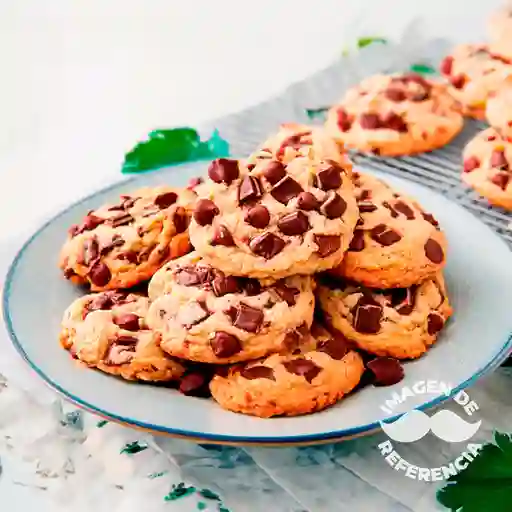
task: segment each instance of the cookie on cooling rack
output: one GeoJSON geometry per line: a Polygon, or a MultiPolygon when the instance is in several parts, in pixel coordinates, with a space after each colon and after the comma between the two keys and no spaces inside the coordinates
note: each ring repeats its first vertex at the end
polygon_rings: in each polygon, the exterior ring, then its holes
{"type": "Polygon", "coordinates": [[[463,152],[463,165],[462,180],[484,197],[493,205],[501,207],[508,210],[512,210],[512,143],[494,128],[489,128],[478,133],[466,146],[463,152]]]}
{"type": "Polygon", "coordinates": [[[329,112],[326,126],[329,132],[335,134],[350,148],[382,155],[405,155],[432,150],[450,142],[462,129],[463,121],[459,105],[448,92],[444,85],[428,80],[415,73],[390,75],[378,75],[368,78],[349,90],[339,104],[335,105],[329,112]]]}
{"type": "Polygon", "coordinates": [[[342,337],[333,337],[324,329],[318,326],[313,326],[311,335],[307,334],[298,348],[294,351],[285,355],[275,354],[265,358],[243,364],[238,364],[223,370],[213,377],[210,383],[210,389],[213,397],[223,408],[236,412],[262,417],[269,417],[281,415],[294,416],[319,411],[335,403],[355,388],[360,381],[364,371],[363,359],[357,352],[350,348],[342,337]]]}
{"type": "Polygon", "coordinates": [[[199,362],[223,364],[257,358],[268,354],[293,348],[299,333],[311,325],[314,307],[314,297],[312,289],[312,279],[308,276],[293,276],[266,286],[254,279],[230,276],[206,263],[198,254],[192,253],[169,263],[156,273],[149,285],[149,296],[153,301],[147,316],[148,325],[160,335],[162,349],[174,356],[199,362]]]}
{"type": "Polygon", "coordinates": [[[368,174],[354,172],[353,177],[360,214],[360,219],[349,248],[341,264],[330,271],[334,275],[340,276],[374,288],[404,288],[420,282],[435,275],[445,265],[447,241],[433,216],[425,212],[414,200],[397,192],[380,180],[368,174]]]}
{"type": "Polygon", "coordinates": [[[407,288],[399,288],[384,290],[370,289],[353,282],[339,281],[327,277],[317,290],[317,294],[321,308],[330,324],[360,348],[370,353],[380,356],[389,356],[400,359],[408,359],[420,357],[436,340],[439,332],[443,327],[451,312],[442,275],[438,275],[407,288]]]}
{"type": "Polygon", "coordinates": [[[168,381],[178,379],[185,371],[182,364],[171,358],[160,349],[157,335],[147,328],[145,320],[149,305],[148,298],[137,294],[114,291],[107,291],[84,296],[73,302],[64,313],[60,337],[61,344],[78,360],[90,366],[110,374],[116,375],[128,380],[157,381],[168,381]]]}
{"type": "Polygon", "coordinates": [[[61,251],[59,265],[62,269],[66,278],[77,284],[89,284],[93,291],[128,288],[148,279],[168,260],[185,254],[191,250],[187,229],[193,204],[196,196],[192,191],[184,189],[176,189],[163,186],[161,187],[141,189],[131,194],[121,196],[120,202],[116,204],[108,204],[88,213],[80,224],[71,227],[68,238],[61,251]]]}
{"type": "Polygon", "coordinates": [[[199,197],[189,229],[191,241],[197,252],[211,265],[227,274],[264,279],[277,279],[296,274],[311,274],[338,265],[350,242],[358,216],[351,178],[351,166],[347,163],[342,165],[332,160],[312,160],[307,157],[298,157],[286,163],[273,159],[259,159],[249,164],[242,161],[223,159],[214,160],[208,170],[209,180],[195,189],[199,197]]]}
{"type": "Polygon", "coordinates": [[[441,73],[448,81],[450,85],[450,93],[462,104],[465,115],[481,120],[485,119],[485,110],[488,99],[500,88],[504,80],[512,74],[512,60],[492,52],[487,45],[464,44],[454,48],[450,55],[445,57],[440,66],[441,73]]]}

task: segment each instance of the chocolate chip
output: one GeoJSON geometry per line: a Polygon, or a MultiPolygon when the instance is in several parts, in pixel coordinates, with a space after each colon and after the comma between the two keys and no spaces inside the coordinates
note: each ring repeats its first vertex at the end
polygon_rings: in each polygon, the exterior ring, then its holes
{"type": "Polygon", "coordinates": [[[178,198],[177,194],[174,192],[168,192],[160,194],[154,199],[154,204],[160,208],[160,209],[164,209],[169,207],[175,203],[177,203],[176,202],[178,198]]]}
{"type": "Polygon", "coordinates": [[[250,242],[249,246],[253,253],[266,259],[270,259],[274,257],[282,251],[286,244],[282,239],[275,235],[269,232],[266,232],[253,238],[250,242]]]}
{"type": "Polygon", "coordinates": [[[126,330],[133,331],[139,331],[139,316],[131,313],[125,313],[114,317],[113,322],[121,328],[126,330]]]}
{"type": "Polygon", "coordinates": [[[414,211],[404,202],[402,201],[396,201],[393,206],[395,210],[396,211],[404,215],[408,220],[412,220],[415,219],[414,211]]]}
{"type": "Polygon", "coordinates": [[[402,236],[389,227],[384,224],[379,224],[370,230],[370,237],[381,245],[384,246],[389,246],[394,244],[401,240],[402,236]]]}
{"type": "Polygon", "coordinates": [[[222,226],[218,226],[214,233],[211,243],[212,246],[216,246],[220,245],[228,247],[236,246],[235,245],[234,239],[229,231],[226,227],[221,225],[222,226]]]}
{"type": "Polygon", "coordinates": [[[241,204],[259,199],[262,195],[262,188],[260,183],[258,179],[254,176],[245,176],[239,185],[238,192],[238,200],[239,204],[241,204]]]}
{"type": "Polygon", "coordinates": [[[434,227],[438,227],[439,223],[438,222],[434,217],[434,216],[429,213],[424,212],[422,211],[421,213],[423,218],[428,222],[434,226],[434,227]]]}
{"type": "Polygon", "coordinates": [[[202,199],[197,202],[193,215],[196,222],[201,226],[211,225],[215,216],[219,214],[220,212],[218,208],[212,200],[206,199],[202,199]]]}
{"type": "Polygon", "coordinates": [[[282,143],[277,152],[277,155],[280,156],[284,155],[284,153],[287,147],[290,147],[297,150],[302,146],[312,143],[311,137],[311,131],[304,132],[298,133],[288,136],[282,143]]]}
{"type": "Polygon", "coordinates": [[[241,370],[240,375],[244,378],[249,380],[262,379],[266,379],[270,380],[275,381],[273,369],[262,365],[256,365],[258,366],[246,367],[241,370]]]}
{"type": "Polygon", "coordinates": [[[283,365],[288,372],[297,375],[302,376],[310,383],[321,372],[322,368],[317,365],[312,361],[301,357],[283,363],[283,365]]]}
{"type": "Polygon", "coordinates": [[[415,285],[408,288],[401,289],[399,288],[391,290],[391,305],[399,314],[403,316],[407,316],[411,314],[414,308],[417,288],[417,286],[415,285]]]}
{"type": "Polygon", "coordinates": [[[291,199],[299,195],[303,190],[300,184],[293,179],[289,176],[286,176],[273,187],[270,192],[275,199],[281,203],[286,205],[291,199]]]}
{"type": "Polygon", "coordinates": [[[343,359],[349,350],[349,346],[348,342],[344,336],[340,332],[337,336],[326,339],[328,340],[323,340],[318,344],[317,349],[318,351],[323,352],[330,356],[332,359],[339,360],[343,359]]]}
{"type": "Polygon", "coordinates": [[[299,294],[300,290],[294,287],[287,286],[284,282],[278,282],[273,285],[273,289],[281,299],[285,301],[289,306],[294,306],[296,303],[296,298],[299,294]]]}
{"type": "Polygon", "coordinates": [[[210,345],[216,357],[223,358],[230,357],[240,352],[242,349],[241,343],[237,337],[225,332],[219,331],[214,333],[214,337],[210,340],[210,345]]]}
{"type": "Polygon", "coordinates": [[[438,242],[433,239],[428,239],[424,247],[427,258],[434,263],[439,264],[443,262],[444,258],[444,254],[443,250],[441,246],[438,242]]]}
{"type": "Polygon", "coordinates": [[[511,178],[511,174],[503,172],[499,172],[490,178],[490,181],[494,184],[501,188],[502,190],[506,190],[506,189],[511,178]]]}
{"type": "Polygon", "coordinates": [[[135,345],[138,343],[138,339],[136,337],[128,335],[117,335],[113,341],[113,342],[118,345],[128,346],[135,345]]]}
{"type": "Polygon", "coordinates": [[[362,251],[365,247],[364,232],[363,230],[356,229],[355,231],[348,250],[352,252],[358,252],[362,251]]]}
{"type": "Polygon", "coordinates": [[[427,322],[427,331],[430,336],[437,334],[443,327],[444,325],[444,319],[439,315],[435,313],[431,313],[428,315],[427,322]]]}
{"type": "Polygon", "coordinates": [[[415,102],[419,102],[424,101],[430,98],[430,94],[427,90],[423,89],[422,89],[415,91],[411,91],[407,93],[407,98],[412,101],[415,102]]]}
{"type": "Polygon", "coordinates": [[[370,190],[364,189],[363,188],[356,196],[356,198],[358,202],[365,202],[371,199],[372,195],[370,190]]]}
{"type": "Polygon", "coordinates": [[[125,260],[129,262],[129,263],[136,264],[138,261],[138,256],[137,252],[130,250],[129,251],[125,251],[118,254],[116,258],[116,259],[125,260]]]}
{"type": "Polygon", "coordinates": [[[104,219],[101,218],[94,215],[95,214],[89,213],[84,219],[80,228],[80,232],[89,231],[94,229],[98,226],[104,223],[104,219]]]}
{"type": "Polygon", "coordinates": [[[401,381],[404,377],[404,371],[402,366],[398,360],[390,357],[377,357],[367,363],[367,368],[374,374],[374,385],[379,386],[387,386],[395,384],[401,381]]]}
{"type": "Polygon", "coordinates": [[[231,317],[233,325],[238,328],[250,332],[255,333],[259,331],[264,319],[264,314],[262,310],[249,306],[243,303],[241,303],[229,310],[231,311],[227,314],[231,317]]]}
{"type": "Polygon", "coordinates": [[[173,215],[173,222],[176,233],[182,233],[186,231],[188,227],[189,222],[189,218],[186,211],[184,207],[178,207],[173,215]]]}
{"type": "Polygon", "coordinates": [[[218,297],[223,296],[229,293],[237,293],[241,292],[239,283],[237,278],[233,276],[227,276],[220,272],[221,271],[216,271],[216,275],[212,283],[213,293],[218,297]]]}
{"type": "Polygon", "coordinates": [[[270,161],[266,167],[263,171],[263,175],[270,184],[274,185],[278,182],[283,178],[284,178],[286,174],[285,167],[281,162],[275,161],[270,161]]]}
{"type": "Polygon", "coordinates": [[[358,207],[360,212],[363,213],[369,213],[375,211],[378,207],[370,201],[366,200],[364,200],[358,202],[358,207]]]}
{"type": "Polygon", "coordinates": [[[397,218],[399,214],[398,213],[388,201],[383,201],[383,206],[389,210],[391,215],[393,218],[397,218]]]}
{"type": "Polygon", "coordinates": [[[114,303],[110,295],[106,293],[100,293],[93,298],[86,306],[85,317],[88,313],[99,310],[110,310],[114,304],[114,303]]]}
{"type": "Polygon", "coordinates": [[[213,276],[211,268],[207,267],[199,266],[186,266],[177,269],[175,273],[175,279],[178,284],[184,286],[195,286],[202,285],[211,281],[213,276]]]}
{"type": "Polygon", "coordinates": [[[404,91],[396,87],[390,87],[386,89],[384,93],[387,99],[394,102],[400,102],[405,100],[406,96],[404,91]]]}
{"type": "Polygon", "coordinates": [[[317,173],[317,177],[319,186],[322,190],[329,190],[338,189],[342,184],[342,178],[340,170],[337,166],[330,166],[321,170],[317,173]]]}
{"type": "Polygon", "coordinates": [[[93,265],[89,271],[89,278],[93,284],[99,287],[104,286],[108,284],[111,278],[111,273],[109,268],[104,262],[98,261],[93,265]]]}
{"type": "Polygon", "coordinates": [[[320,203],[315,196],[315,195],[310,192],[301,192],[297,198],[297,207],[302,210],[307,211],[317,210],[320,206],[320,203]]]}
{"type": "Polygon", "coordinates": [[[491,167],[497,168],[501,170],[508,170],[509,166],[504,150],[494,150],[491,155],[490,163],[491,167]]]}
{"type": "Polygon", "coordinates": [[[133,207],[135,204],[140,198],[141,197],[134,197],[127,195],[121,195],[123,209],[127,210],[133,207]]]}
{"type": "Polygon", "coordinates": [[[66,279],[70,279],[78,275],[76,273],[72,268],[67,267],[69,268],[65,268],[63,272],[66,279]]]}
{"type": "Polygon", "coordinates": [[[440,66],[440,70],[443,75],[448,75],[448,77],[451,73],[453,64],[453,60],[454,60],[452,56],[446,56],[442,61],[440,66]]]}
{"type": "Polygon", "coordinates": [[[207,377],[200,372],[191,372],[180,378],[179,391],[183,394],[187,396],[207,397],[210,395],[208,387],[208,381],[207,377]]]}
{"type": "Polygon", "coordinates": [[[458,75],[450,78],[450,82],[454,88],[455,87],[457,89],[461,89],[465,86],[466,82],[466,78],[464,74],[460,74],[458,75]]]}
{"type": "Polygon", "coordinates": [[[334,253],[340,249],[341,245],[341,237],[338,235],[318,235],[314,234],[314,241],[318,247],[317,253],[321,257],[326,257],[334,253]]]}
{"type": "Polygon", "coordinates": [[[128,213],[122,213],[120,214],[115,216],[108,219],[106,222],[108,224],[115,228],[121,226],[129,224],[134,221],[134,218],[128,213]]]}
{"type": "Polygon", "coordinates": [[[245,292],[248,296],[254,296],[260,294],[262,290],[261,284],[256,279],[248,278],[239,278],[240,286],[245,292]]]}
{"type": "Polygon", "coordinates": [[[83,261],[84,265],[88,266],[89,265],[98,258],[100,253],[99,248],[99,244],[97,236],[92,236],[84,241],[83,248],[83,261]]]}
{"type": "Polygon", "coordinates": [[[339,218],[343,215],[347,208],[347,204],[343,198],[334,192],[330,192],[327,197],[327,198],[320,208],[322,214],[329,219],[339,218]]]}
{"type": "Polygon", "coordinates": [[[211,163],[208,169],[208,175],[213,182],[218,183],[224,183],[227,185],[229,185],[235,180],[239,177],[239,170],[238,161],[236,160],[220,158],[211,162],[211,163]]]}
{"type": "Polygon", "coordinates": [[[360,124],[363,129],[368,129],[373,130],[381,128],[381,122],[379,117],[377,114],[369,113],[365,113],[360,116],[359,120],[360,124]]]}
{"type": "Polygon", "coordinates": [[[304,233],[311,228],[307,217],[302,211],[296,211],[298,212],[293,212],[284,216],[279,220],[278,225],[279,230],[284,234],[288,236],[295,236],[300,235],[304,233]]]}
{"type": "Polygon", "coordinates": [[[406,123],[400,115],[390,111],[387,115],[382,118],[381,123],[381,127],[393,130],[402,133],[407,132],[408,128],[406,123]]]}
{"type": "Polygon", "coordinates": [[[337,122],[338,126],[342,132],[347,132],[345,131],[351,130],[350,129],[352,125],[352,120],[348,113],[344,110],[340,108],[340,109],[337,110],[337,122]]]}
{"type": "Polygon", "coordinates": [[[463,165],[463,171],[467,173],[471,172],[476,169],[480,166],[480,162],[478,158],[474,156],[472,156],[464,160],[463,165]]]}
{"type": "Polygon", "coordinates": [[[265,206],[261,205],[257,205],[249,209],[246,213],[244,217],[245,222],[254,227],[260,229],[267,227],[270,221],[270,214],[268,210],[265,206]]]}
{"type": "Polygon", "coordinates": [[[110,242],[102,244],[100,248],[100,252],[102,256],[109,254],[114,248],[123,246],[125,242],[123,238],[119,235],[115,234],[112,238],[110,242]]]}
{"type": "Polygon", "coordinates": [[[363,295],[358,301],[352,310],[353,318],[353,325],[355,330],[360,333],[369,334],[375,334],[379,332],[381,327],[381,320],[383,312],[383,308],[370,297],[363,295]]]}

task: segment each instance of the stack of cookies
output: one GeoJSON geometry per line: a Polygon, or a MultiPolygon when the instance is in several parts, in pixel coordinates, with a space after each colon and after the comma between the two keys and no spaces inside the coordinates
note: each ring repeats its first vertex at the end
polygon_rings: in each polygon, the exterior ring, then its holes
{"type": "Polygon", "coordinates": [[[132,380],[176,382],[185,394],[210,394],[224,409],[264,417],[310,413],[332,405],[354,389],[369,372],[377,384],[394,384],[404,376],[398,360],[420,357],[433,343],[451,312],[441,273],[445,262],[446,240],[435,220],[414,201],[399,194],[372,176],[354,172],[340,142],[321,129],[285,124],[247,160],[217,159],[210,164],[206,180],[195,179],[188,189],[152,189],[122,197],[118,205],[107,205],[89,214],[81,224],[72,228],[60,259],[65,276],[78,284],[88,283],[95,292],[78,299],[65,311],[60,342],[75,358],[89,366],[132,380]],[[129,289],[150,279],[147,291],[129,289]]]}

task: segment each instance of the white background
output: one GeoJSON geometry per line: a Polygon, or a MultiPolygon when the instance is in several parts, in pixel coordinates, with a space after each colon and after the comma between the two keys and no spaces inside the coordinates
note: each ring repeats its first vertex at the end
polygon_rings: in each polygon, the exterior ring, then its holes
{"type": "MultiPolygon", "coordinates": [[[[430,0],[426,3],[415,0],[160,0],[5,0],[0,7],[0,255],[6,242],[50,213],[120,175],[119,166],[125,151],[153,127],[194,125],[256,103],[278,92],[288,84],[326,66],[341,52],[344,45],[359,35],[399,36],[404,26],[414,17],[424,17],[429,35],[450,37],[457,41],[479,41],[485,37],[485,18],[500,2],[496,0],[430,0]]],[[[0,503],[17,503],[16,509],[25,512],[37,510],[27,489],[7,486],[6,479],[0,478],[0,503]]]]}

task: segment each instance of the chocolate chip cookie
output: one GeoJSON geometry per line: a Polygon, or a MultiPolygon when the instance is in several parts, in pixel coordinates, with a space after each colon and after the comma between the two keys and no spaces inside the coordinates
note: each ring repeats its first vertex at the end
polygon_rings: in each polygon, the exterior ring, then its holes
{"type": "Polygon", "coordinates": [[[493,128],[489,128],[477,134],[466,146],[463,152],[463,165],[462,180],[484,197],[493,205],[501,207],[508,210],[512,210],[512,143],[493,128]]]}
{"type": "Polygon", "coordinates": [[[265,286],[255,279],[230,276],[208,264],[194,252],[181,258],[171,261],[155,274],[149,285],[149,295],[153,301],[147,316],[148,325],[161,335],[161,348],[173,356],[199,362],[223,364],[257,358],[295,346],[299,333],[311,325],[314,307],[314,297],[312,289],[312,278],[305,276],[293,276],[265,286]]]}
{"type": "Polygon", "coordinates": [[[500,88],[503,81],[512,74],[512,61],[491,51],[487,45],[464,44],[454,48],[451,54],[444,58],[440,66],[441,74],[446,78],[450,85],[450,93],[462,104],[465,115],[481,120],[485,119],[485,111],[487,100],[500,88]]]}
{"type": "Polygon", "coordinates": [[[360,214],[360,219],[349,248],[340,266],[332,270],[333,274],[376,288],[401,288],[416,284],[434,275],[444,266],[447,242],[434,217],[425,211],[413,200],[397,192],[380,180],[368,174],[354,172],[353,177],[360,214]]]}
{"type": "Polygon", "coordinates": [[[448,143],[459,133],[463,125],[463,120],[459,105],[448,92],[444,85],[428,80],[417,74],[376,75],[363,80],[360,84],[348,90],[342,100],[330,110],[326,124],[328,131],[339,137],[347,146],[361,151],[384,155],[405,155],[432,150],[448,143]]]}
{"type": "Polygon", "coordinates": [[[195,193],[189,190],[164,187],[141,189],[131,194],[121,196],[119,203],[105,205],[88,213],[81,224],[72,226],[69,231],[69,236],[61,251],[59,265],[62,269],[66,278],[77,284],[89,284],[92,291],[128,288],[148,279],[168,260],[183,255],[191,250],[187,229],[195,193]]]}
{"type": "Polygon", "coordinates": [[[318,287],[317,294],[322,309],[329,323],[360,348],[370,353],[382,356],[389,356],[400,359],[408,359],[420,357],[436,340],[440,331],[451,314],[452,310],[449,304],[442,275],[440,274],[408,288],[399,288],[384,290],[370,289],[355,283],[327,279],[318,287]]]}
{"type": "Polygon", "coordinates": [[[279,131],[275,134],[269,137],[249,159],[248,164],[255,163],[261,159],[272,159],[287,163],[298,157],[307,157],[312,160],[322,161],[326,160],[330,160],[335,162],[346,170],[350,172],[351,165],[343,145],[339,139],[322,128],[292,123],[281,124],[279,131]]]}
{"type": "Polygon", "coordinates": [[[146,326],[145,319],[149,305],[149,299],[137,294],[115,291],[106,291],[84,296],[73,302],[64,314],[60,336],[61,345],[70,352],[73,357],[89,366],[110,374],[116,375],[128,380],[157,381],[168,381],[178,379],[184,372],[183,365],[172,359],[160,349],[157,336],[146,326]]]}
{"type": "Polygon", "coordinates": [[[291,353],[283,355],[275,354],[263,359],[233,366],[218,373],[210,382],[210,389],[213,397],[223,408],[233,411],[266,418],[279,415],[294,416],[319,411],[337,402],[358,384],[364,371],[364,365],[361,356],[355,351],[350,349],[342,337],[329,335],[326,330],[315,325],[312,329],[312,335],[307,334],[300,347],[291,353]]]}
{"type": "Polygon", "coordinates": [[[210,264],[228,274],[258,278],[278,279],[295,274],[310,274],[338,265],[350,242],[358,216],[348,162],[344,168],[332,160],[314,161],[306,157],[298,157],[286,163],[270,158],[260,158],[251,164],[236,160],[220,159],[213,161],[208,170],[209,180],[195,189],[199,196],[189,230],[192,244],[200,255],[210,264]]]}

